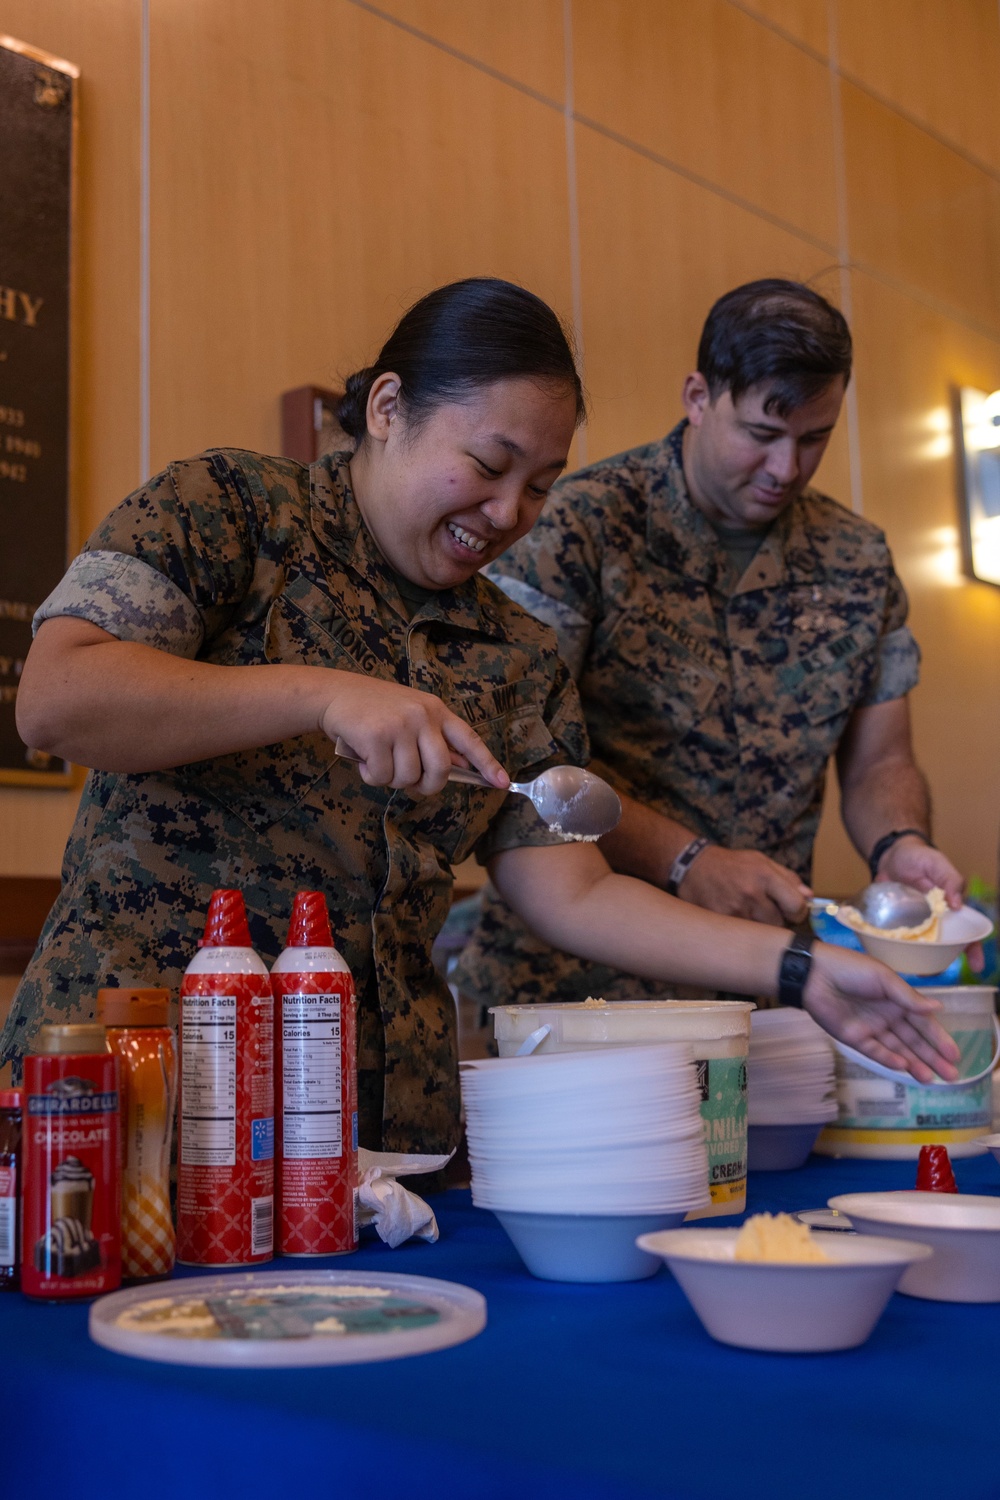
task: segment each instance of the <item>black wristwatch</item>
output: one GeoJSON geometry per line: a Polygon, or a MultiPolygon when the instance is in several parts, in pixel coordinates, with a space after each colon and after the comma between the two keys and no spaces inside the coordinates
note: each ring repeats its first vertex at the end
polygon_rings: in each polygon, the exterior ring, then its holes
{"type": "Polygon", "coordinates": [[[813,959],[811,951],[814,939],[811,933],[794,933],[783,954],[778,977],[778,1005],[802,1008],[804,991],[811,970],[813,959]]]}
{"type": "Polygon", "coordinates": [[[876,880],[880,862],[885,853],[897,842],[904,837],[911,836],[919,837],[928,847],[935,848],[927,832],[918,828],[907,828],[899,830],[894,830],[884,835],[876,842],[869,856],[868,863],[872,881],[876,880]]]}

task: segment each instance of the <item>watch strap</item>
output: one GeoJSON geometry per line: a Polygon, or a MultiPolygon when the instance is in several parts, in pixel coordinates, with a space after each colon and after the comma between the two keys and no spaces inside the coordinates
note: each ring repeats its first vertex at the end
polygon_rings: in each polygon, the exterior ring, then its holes
{"type": "Polygon", "coordinates": [[[897,842],[904,837],[915,836],[919,838],[929,847],[935,847],[929,836],[924,830],[917,828],[906,828],[898,830],[894,830],[884,835],[876,842],[869,856],[868,863],[870,874],[873,881],[877,878],[879,865],[886,852],[897,842]]]}
{"type": "Polygon", "coordinates": [[[815,939],[811,933],[795,933],[783,953],[778,976],[778,1005],[802,1008],[804,991],[811,970],[813,959],[811,949],[815,939]]]}

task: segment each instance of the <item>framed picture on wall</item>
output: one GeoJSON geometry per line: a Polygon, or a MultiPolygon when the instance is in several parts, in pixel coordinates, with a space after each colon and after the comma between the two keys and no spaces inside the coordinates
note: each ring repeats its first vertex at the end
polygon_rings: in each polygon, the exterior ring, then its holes
{"type": "Polygon", "coordinates": [[[336,414],[343,392],[307,385],[283,393],[281,400],[282,426],[282,454],[304,464],[310,464],[323,455],[355,446],[340,426],[336,414]]]}
{"type": "Polygon", "coordinates": [[[0,34],[0,201],[4,206],[0,219],[0,784],[64,787],[74,783],[68,763],[25,745],[16,731],[15,708],[19,678],[30,642],[32,615],[65,571],[70,530],[70,327],[78,68],[28,44],[0,34]]]}

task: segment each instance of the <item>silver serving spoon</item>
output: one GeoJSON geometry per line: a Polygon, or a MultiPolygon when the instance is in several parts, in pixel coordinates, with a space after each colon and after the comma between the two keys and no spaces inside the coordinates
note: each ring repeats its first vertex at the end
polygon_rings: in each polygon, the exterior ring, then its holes
{"type": "MultiPolygon", "coordinates": [[[[622,806],[617,793],[602,779],[579,767],[561,765],[546,770],[530,782],[512,782],[506,792],[528,796],[542,820],[553,831],[569,841],[592,842],[616,827],[622,816],[622,806]]],[[[494,791],[500,790],[474,770],[454,767],[447,780],[472,785],[494,791]]],[[[335,743],[336,755],[345,760],[360,764],[361,757],[339,737],[335,743]]]]}
{"type": "MultiPolygon", "coordinates": [[[[925,895],[914,888],[899,882],[882,881],[870,884],[849,902],[869,926],[883,930],[916,927],[927,921],[932,913],[925,895]]],[[[840,907],[839,903],[814,900],[811,904],[812,909],[826,912],[835,917],[840,907]]]]}

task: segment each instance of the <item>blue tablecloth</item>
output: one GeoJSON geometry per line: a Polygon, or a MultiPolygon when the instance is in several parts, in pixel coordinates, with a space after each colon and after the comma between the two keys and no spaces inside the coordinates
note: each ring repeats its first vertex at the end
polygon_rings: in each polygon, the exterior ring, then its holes
{"type": "MultiPolygon", "coordinates": [[[[519,1500],[571,1496],[576,1500],[702,1500],[751,1496],[878,1500],[1000,1497],[1000,1437],[993,1369],[1000,1340],[1000,1306],[947,1305],[894,1296],[867,1346],[837,1355],[793,1356],[741,1352],[711,1342],[666,1270],[647,1282],[599,1287],[546,1283],[530,1278],[492,1216],[474,1209],[466,1192],[436,1198],[442,1240],[391,1251],[375,1241],[340,1265],[434,1276],[475,1286],[488,1298],[488,1327],[476,1339],[450,1350],[387,1363],[325,1369],[229,1372],[158,1365],[111,1354],[88,1341],[86,1307],[36,1305],[16,1294],[0,1295],[0,1497],[92,1499],[124,1494],[144,1500],[221,1500],[433,1496],[448,1500],[519,1500]]],[[[757,1175],[750,1186],[753,1210],[821,1207],[833,1192],[913,1186],[914,1164],[813,1160],[800,1172],[757,1175]]],[[[1000,1194],[1000,1168],[989,1157],[955,1163],[962,1190],[1000,1194]]]]}

